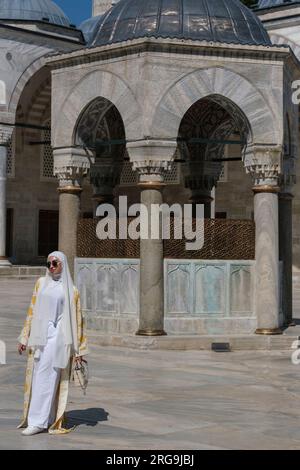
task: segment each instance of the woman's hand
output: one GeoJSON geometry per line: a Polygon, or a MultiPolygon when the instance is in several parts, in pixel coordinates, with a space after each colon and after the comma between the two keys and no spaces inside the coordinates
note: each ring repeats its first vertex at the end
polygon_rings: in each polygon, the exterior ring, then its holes
{"type": "Polygon", "coordinates": [[[18,343],[18,351],[21,356],[23,352],[26,351],[26,345],[24,345],[20,343],[18,343]]]}

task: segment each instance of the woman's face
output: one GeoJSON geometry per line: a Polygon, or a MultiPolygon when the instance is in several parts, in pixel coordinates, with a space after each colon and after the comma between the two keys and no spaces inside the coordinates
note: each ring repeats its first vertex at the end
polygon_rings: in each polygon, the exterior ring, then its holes
{"type": "Polygon", "coordinates": [[[48,269],[51,274],[60,274],[62,271],[62,263],[60,259],[56,257],[50,256],[48,259],[48,263],[49,263],[51,263],[49,268],[49,264],[48,265],[48,269]]]}

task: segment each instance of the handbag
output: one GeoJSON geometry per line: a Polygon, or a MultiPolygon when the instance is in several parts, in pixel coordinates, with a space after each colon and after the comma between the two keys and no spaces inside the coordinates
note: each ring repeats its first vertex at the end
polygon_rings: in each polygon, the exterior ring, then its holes
{"type": "Polygon", "coordinates": [[[86,390],[88,383],[89,379],[89,375],[88,364],[86,360],[82,359],[81,363],[78,361],[74,361],[73,371],[73,375],[74,385],[81,388],[83,391],[85,396],[86,394],[86,390]]]}

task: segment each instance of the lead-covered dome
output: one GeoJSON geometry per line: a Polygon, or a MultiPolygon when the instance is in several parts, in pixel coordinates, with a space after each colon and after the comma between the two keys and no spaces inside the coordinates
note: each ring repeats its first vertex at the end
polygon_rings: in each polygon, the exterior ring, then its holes
{"type": "Polygon", "coordinates": [[[272,45],[269,36],[258,17],[238,0],[120,0],[116,5],[103,15],[90,42],[91,46],[110,44],[128,40],[146,37],[187,39],[240,44],[259,45],[272,45]]]}
{"type": "Polygon", "coordinates": [[[0,0],[0,20],[15,20],[38,21],[48,21],[49,23],[64,26],[70,26],[70,21],[61,9],[52,0],[0,0]]]}

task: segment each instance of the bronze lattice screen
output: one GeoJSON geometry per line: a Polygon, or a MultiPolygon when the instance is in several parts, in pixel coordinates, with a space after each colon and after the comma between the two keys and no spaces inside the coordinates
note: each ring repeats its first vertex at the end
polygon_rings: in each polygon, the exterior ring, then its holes
{"type": "MultiPolygon", "coordinates": [[[[187,251],[185,243],[189,241],[184,239],[180,240],[174,239],[174,223],[171,219],[171,240],[164,240],[164,257],[174,259],[206,259],[210,260],[214,259],[227,260],[255,260],[255,225],[253,221],[241,220],[206,219],[204,227],[204,238],[205,242],[203,248],[197,251],[187,251]]],[[[78,225],[77,248],[77,256],[87,258],[140,258],[140,245],[139,240],[98,240],[96,233],[96,227],[99,219],[80,219],[78,225]]],[[[193,224],[193,231],[197,227],[194,219],[193,224]]],[[[128,218],[128,224],[134,219],[128,218]]]]}

